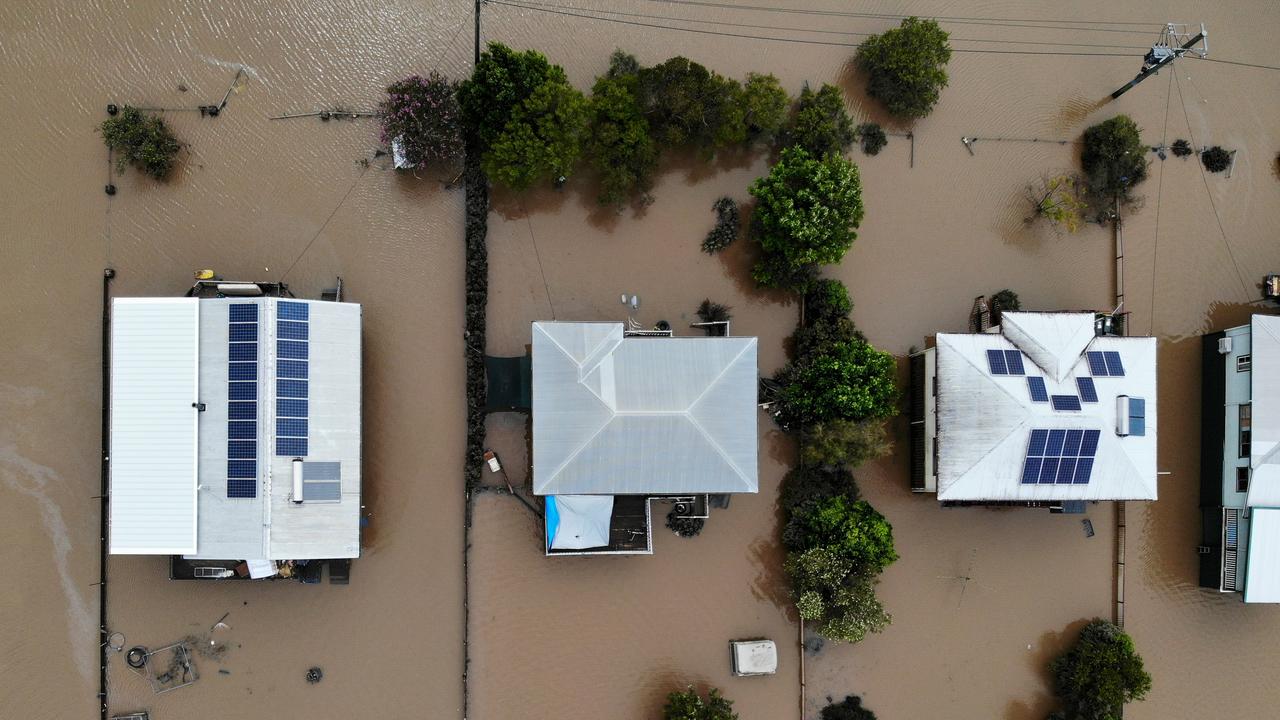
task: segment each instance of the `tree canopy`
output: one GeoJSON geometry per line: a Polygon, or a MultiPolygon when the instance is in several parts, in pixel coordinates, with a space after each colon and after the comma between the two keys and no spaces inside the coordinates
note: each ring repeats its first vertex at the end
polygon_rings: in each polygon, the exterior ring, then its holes
{"type": "Polygon", "coordinates": [[[938,100],[940,92],[948,83],[946,68],[952,54],[948,34],[934,20],[908,16],[898,28],[870,37],[861,44],[855,57],[856,64],[868,75],[867,94],[883,103],[891,114],[906,119],[918,119],[928,115],[938,100]]]}
{"type": "Polygon", "coordinates": [[[161,117],[146,114],[134,107],[125,105],[116,116],[107,118],[101,124],[99,129],[107,146],[116,153],[116,168],[121,173],[130,164],[155,179],[162,180],[166,178],[174,165],[181,146],[161,117]]]}
{"type": "Polygon", "coordinates": [[[526,189],[539,180],[568,176],[582,151],[589,114],[588,102],[582,94],[569,83],[562,68],[553,65],[543,83],[534,88],[531,94],[516,106],[501,133],[493,138],[482,160],[485,172],[491,177],[517,190],[526,189]]]}
{"type": "Polygon", "coordinates": [[[721,696],[718,688],[711,688],[705,700],[691,685],[685,690],[670,693],[663,711],[663,720],[738,720],[738,714],[732,710],[733,702],[721,696]]]}
{"type": "Polygon", "coordinates": [[[1146,672],[1131,637],[1111,622],[1096,618],[1083,629],[1075,645],[1066,653],[1053,661],[1050,666],[1056,692],[1064,707],[1060,716],[1066,720],[1120,720],[1125,703],[1143,699],[1151,687],[1151,676],[1146,672]]]}
{"type": "Polygon", "coordinates": [[[790,98],[774,75],[768,74],[749,73],[743,86],[741,99],[743,112],[743,120],[746,131],[746,140],[751,141],[759,139],[768,140],[778,133],[786,120],[790,98]]]}
{"type": "Polygon", "coordinates": [[[466,127],[481,144],[481,149],[487,148],[503,132],[508,120],[516,110],[549,76],[552,66],[544,55],[534,50],[518,52],[501,43],[492,42],[481,56],[470,78],[462,82],[458,90],[458,98],[466,127]]]}
{"type": "Polygon", "coordinates": [[[876,720],[876,715],[870,710],[863,706],[861,697],[851,695],[845,697],[843,701],[837,703],[833,702],[822,709],[819,720],[876,720]]]}
{"type": "Polygon", "coordinates": [[[835,85],[823,84],[816,93],[806,84],[803,88],[785,132],[785,143],[803,148],[814,157],[843,153],[855,141],[855,129],[847,111],[841,91],[835,85]]]}
{"type": "Polygon", "coordinates": [[[784,149],[769,174],[751,183],[750,194],[758,200],[753,221],[753,233],[764,249],[764,258],[752,273],[758,284],[768,287],[783,287],[795,284],[796,275],[809,266],[839,262],[856,237],[856,230],[863,217],[860,178],[856,165],[839,155],[813,156],[801,147],[784,149]]]}
{"type": "Polygon", "coordinates": [[[785,428],[797,427],[834,420],[850,420],[857,421],[889,417],[896,411],[896,364],[892,356],[871,346],[865,339],[855,338],[835,342],[800,357],[780,370],[774,379],[780,386],[777,395],[778,422],[785,428]]]}
{"type": "Polygon", "coordinates": [[[1084,130],[1081,160],[1090,194],[1099,210],[1110,211],[1114,202],[1127,203],[1133,200],[1132,189],[1147,178],[1148,164],[1146,158],[1147,148],[1141,141],[1139,128],[1131,118],[1125,115],[1118,115],[1084,130]]]}
{"type": "Polygon", "coordinates": [[[415,75],[390,85],[387,89],[387,98],[378,106],[382,127],[381,140],[385,145],[399,140],[406,160],[414,167],[422,167],[431,162],[448,162],[457,160],[463,153],[462,117],[457,97],[458,84],[433,71],[426,77],[415,75]]]}
{"type": "Polygon", "coordinates": [[[658,152],[650,136],[650,128],[637,96],[638,78],[634,73],[619,72],[611,73],[596,79],[590,103],[591,119],[588,152],[593,166],[600,175],[601,185],[598,201],[604,205],[615,205],[623,202],[634,193],[649,190],[658,152]]]}
{"type": "Polygon", "coordinates": [[[656,141],[667,146],[691,145],[707,152],[744,141],[747,133],[740,83],[726,78],[683,56],[676,56],[658,65],[639,69],[640,97],[656,141]]]}

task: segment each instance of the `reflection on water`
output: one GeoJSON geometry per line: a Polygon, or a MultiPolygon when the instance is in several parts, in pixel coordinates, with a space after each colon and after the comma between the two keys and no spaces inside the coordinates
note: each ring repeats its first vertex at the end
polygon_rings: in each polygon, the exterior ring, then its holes
{"type": "MultiPolygon", "coordinates": [[[[178,294],[192,269],[212,266],[228,277],[285,278],[301,295],[314,295],[338,274],[365,309],[365,552],[348,587],[168,584],[160,558],[112,559],[109,626],[148,646],[203,633],[226,611],[235,642],[222,659],[203,658],[200,684],[156,699],[113,655],[111,705],[193,718],[346,713],[459,717],[461,704],[462,538],[461,196],[439,176],[417,179],[388,172],[371,121],[267,120],[285,112],[372,107],[387,81],[436,67],[458,78],[469,68],[473,6],[452,4],[235,0],[211,4],[9,3],[0,8],[0,55],[7,69],[0,203],[5,218],[1,358],[9,373],[0,389],[0,534],[15,581],[0,589],[0,625],[14,629],[3,662],[6,705],[44,717],[86,716],[95,711],[92,618],[96,609],[100,270],[115,266],[117,295],[178,294]],[[218,119],[187,111],[165,115],[187,147],[173,182],[160,186],[128,172],[108,200],[106,158],[94,129],[107,102],[183,108],[220,99],[237,68],[246,69],[218,119]],[[309,666],[322,665],[326,679],[313,687],[301,679],[309,666]]],[[[1253,307],[1255,276],[1280,267],[1273,239],[1277,219],[1274,125],[1280,89],[1276,73],[1188,60],[1175,83],[1153,79],[1106,105],[1096,101],[1132,77],[1141,49],[1131,58],[957,53],[937,111],[915,124],[914,168],[905,137],[860,163],[867,217],[845,262],[828,272],[851,286],[857,323],[873,342],[900,355],[934,331],[963,329],[972,297],[1009,286],[1028,308],[1110,307],[1113,238],[1105,227],[1063,236],[1025,229],[1017,198],[1040,175],[1077,163],[1073,145],[980,141],[970,156],[960,136],[1067,139],[1114,112],[1131,113],[1152,145],[1161,137],[1228,144],[1240,154],[1232,177],[1202,176],[1194,162],[1165,161],[1139,190],[1146,202],[1125,214],[1126,298],[1135,326],[1161,338],[1161,501],[1129,507],[1128,623],[1156,678],[1152,695],[1128,716],[1264,716],[1280,695],[1263,677],[1280,634],[1280,611],[1196,589],[1199,333],[1240,323],[1253,307]]],[[[746,718],[795,717],[799,690],[795,624],[781,585],[775,489],[794,452],[762,417],[761,495],[734,499],[693,542],[662,534],[651,559],[550,562],[538,552],[538,520],[512,499],[486,494],[477,501],[471,572],[471,717],[597,717],[602,706],[629,717],[654,717],[666,692],[686,683],[722,686],[746,718]],[[725,641],[764,634],[784,649],[780,675],[765,680],[728,677],[725,641]]],[[[1085,539],[1075,517],[952,509],[905,490],[905,424],[897,422],[898,452],[857,472],[864,494],[893,522],[901,556],[878,589],[896,623],[858,646],[830,646],[806,661],[808,714],[832,697],[858,691],[882,717],[1042,717],[1049,706],[1043,667],[1087,618],[1111,614],[1112,507],[1090,506],[1097,537],[1085,539]]],[[[649,205],[603,210],[585,173],[562,189],[494,195],[489,352],[521,354],[533,319],[624,319],[619,292],[643,297],[637,321],[685,323],[703,297],[733,305],[735,334],[759,336],[762,374],[780,367],[798,308],[781,295],[755,293],[747,276],[752,248],[742,240],[714,258],[697,250],[721,194],[745,201],[748,183],[768,169],[764,151],[705,163],[675,154],[666,159],[649,205]]],[[[850,65],[851,47],[783,43],[628,26],[486,4],[483,36],[545,51],[583,89],[621,46],[649,64],[682,53],[728,75],[773,71],[794,95],[804,82],[840,84],[856,117],[892,126],[850,65]]],[[[1263,61],[1280,10],[1258,0],[1202,9],[1226,60],[1263,61]]],[[[1085,29],[953,26],[965,49],[1042,50],[1010,41],[1101,43],[1100,34],[1085,29]]],[[[1001,0],[981,7],[940,0],[907,4],[905,11],[950,16],[1029,17],[1024,4],[1001,0]]],[[[1164,23],[1165,6],[1088,1],[1068,15],[1164,23]]],[[[678,5],[663,15],[773,25],[777,12],[678,5]]],[[[854,33],[886,30],[889,19],[797,14],[786,23],[854,33]]],[[[806,0],[803,9],[846,11],[836,0],[806,0]]],[[[1150,40],[1139,31],[1104,41],[1139,46],[1150,40]]],[[[648,11],[602,0],[592,7],[648,11]]]]}

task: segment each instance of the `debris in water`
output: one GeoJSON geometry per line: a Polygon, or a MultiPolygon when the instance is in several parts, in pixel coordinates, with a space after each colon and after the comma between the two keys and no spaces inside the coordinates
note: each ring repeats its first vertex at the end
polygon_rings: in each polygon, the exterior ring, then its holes
{"type": "Polygon", "coordinates": [[[1095,533],[1091,520],[1086,518],[1086,519],[1081,520],[1084,530],[1086,537],[1093,537],[1095,533]]]}
{"type": "Polygon", "coordinates": [[[321,668],[317,667],[311,667],[306,674],[306,681],[310,684],[315,684],[321,681],[323,677],[323,672],[321,668]]]}
{"type": "Polygon", "coordinates": [[[225,675],[229,675],[231,674],[229,670],[219,668],[221,669],[218,670],[219,674],[225,675]]]}

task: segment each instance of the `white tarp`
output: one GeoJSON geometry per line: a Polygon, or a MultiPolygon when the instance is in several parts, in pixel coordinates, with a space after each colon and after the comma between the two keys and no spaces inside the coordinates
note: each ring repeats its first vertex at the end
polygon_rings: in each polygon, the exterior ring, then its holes
{"type": "Polygon", "coordinates": [[[555,528],[550,547],[559,550],[581,549],[608,546],[613,502],[613,496],[566,495],[548,496],[548,505],[554,504],[554,512],[558,517],[558,523],[555,528]]]}

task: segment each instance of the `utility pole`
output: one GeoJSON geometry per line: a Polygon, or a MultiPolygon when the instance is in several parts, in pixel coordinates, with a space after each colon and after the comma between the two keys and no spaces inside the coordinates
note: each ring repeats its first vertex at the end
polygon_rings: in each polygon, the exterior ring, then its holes
{"type": "Polygon", "coordinates": [[[1144,64],[1138,75],[1127,84],[1113,92],[1110,97],[1116,99],[1133,87],[1186,53],[1192,52],[1202,58],[1207,55],[1207,31],[1202,22],[1199,32],[1191,37],[1186,25],[1176,25],[1168,22],[1158,41],[1144,57],[1144,64]],[[1199,43],[1201,47],[1195,47],[1199,43]]]}
{"type": "Polygon", "coordinates": [[[484,0],[476,0],[475,4],[474,19],[474,62],[478,65],[481,53],[480,44],[480,30],[481,8],[484,0]]]}

